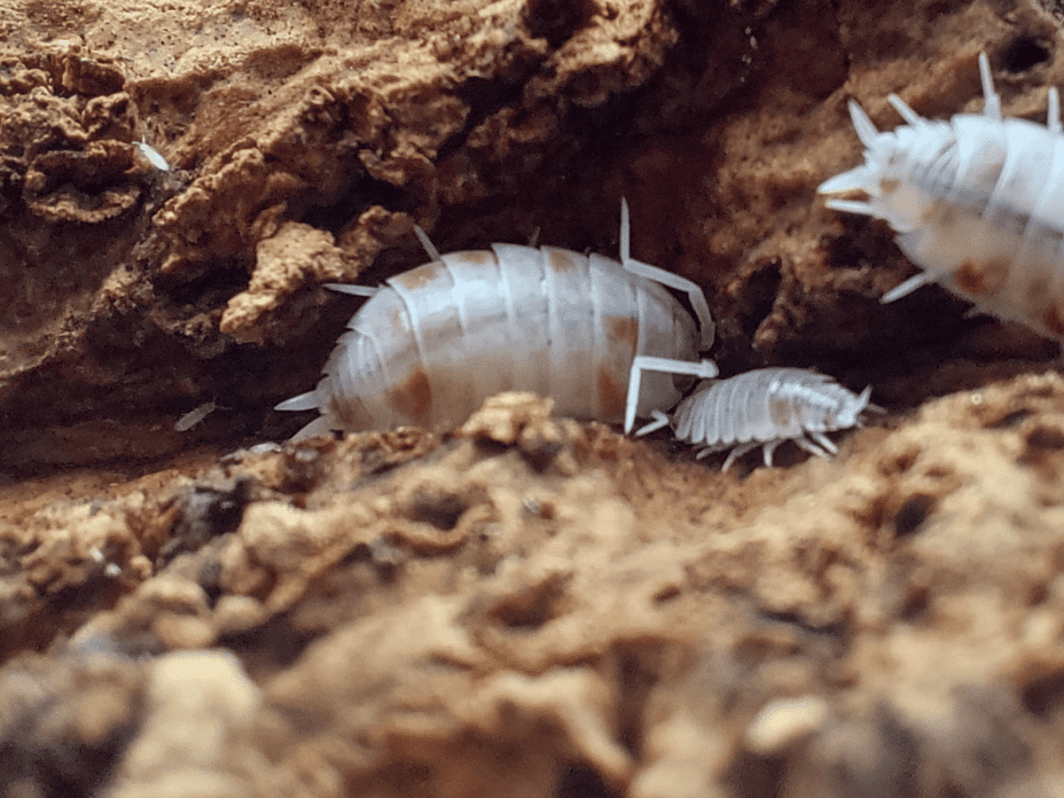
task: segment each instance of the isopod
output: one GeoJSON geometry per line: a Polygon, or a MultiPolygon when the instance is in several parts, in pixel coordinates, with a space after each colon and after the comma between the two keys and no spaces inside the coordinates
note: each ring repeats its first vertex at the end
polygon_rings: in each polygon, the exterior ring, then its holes
{"type": "Polygon", "coordinates": [[[651,413],[655,420],[635,433],[643,435],[671,424],[677,439],[700,447],[697,459],[714,452],[732,449],[721,468],[726,471],[737,458],[762,445],[765,465],[771,467],[774,450],[788,439],[806,451],[821,456],[838,453],[837,446],[823,433],[850,428],[859,424],[861,414],[866,410],[882,411],[877,406],[869,404],[870,386],[859,395],[851,392],[827,376],[807,369],[775,367],[752,370],[723,380],[708,379],[701,381],[692,393],[681,401],[672,415],[657,411],[651,413]]]}
{"type": "Polygon", "coordinates": [[[134,146],[149,163],[158,170],[166,173],[170,172],[171,168],[169,164],[163,156],[153,147],[147,143],[143,136],[141,142],[133,142],[134,146]]]}
{"type": "Polygon", "coordinates": [[[1007,320],[1018,321],[1051,338],[1064,340],[1064,147],[1058,90],[1050,88],[1046,126],[1022,119],[1002,118],[1000,99],[994,89],[988,58],[981,52],[979,66],[984,102],[983,114],[955,114],[948,122],[925,120],[893,93],[887,98],[906,123],[889,132],[879,132],[855,100],[848,106],[857,134],[865,148],[865,163],[820,184],[818,192],[826,195],[863,190],[867,200],[828,199],[828,208],[885,219],[898,234],[896,241],[903,253],[923,271],[883,295],[881,302],[893,302],[928,282],[937,282],[976,305],[979,310],[1007,320]]]}
{"type": "Polygon", "coordinates": [[[211,413],[220,407],[216,403],[213,401],[200,405],[184,415],[173,425],[176,431],[183,432],[192,428],[201,422],[211,413]]]}
{"type": "MultiPolygon", "coordinates": [[[[629,211],[622,201],[619,262],[596,254],[585,255],[559,248],[494,244],[487,250],[440,254],[418,229],[432,262],[390,278],[382,288],[329,284],[332,289],[370,297],[349,322],[327,362],[317,388],[276,405],[277,410],[319,409],[321,415],[293,436],[296,440],[332,430],[357,431],[410,425],[443,430],[463,421],[490,396],[509,390],[530,391],[553,398],[557,414],[615,422],[626,413],[625,385],[638,354],[664,358],[699,377],[716,376],[714,363],[696,359],[713,344],[714,326],[702,290],[690,281],[629,257],[629,211]],[[699,325],[669,291],[665,285],[687,293],[699,325]]],[[[628,411],[645,416],[650,410],[674,405],[682,395],[672,375],[653,374],[628,411]]]]}

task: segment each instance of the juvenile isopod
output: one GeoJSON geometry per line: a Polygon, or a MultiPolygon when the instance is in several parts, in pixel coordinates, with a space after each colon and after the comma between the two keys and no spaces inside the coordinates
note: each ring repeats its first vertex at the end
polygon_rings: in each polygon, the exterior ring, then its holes
{"type": "Polygon", "coordinates": [[[727,470],[735,459],[762,445],[765,465],[771,467],[774,450],[782,443],[789,440],[808,452],[821,456],[837,453],[837,446],[823,433],[856,427],[864,410],[881,410],[869,402],[871,387],[855,395],[827,376],[807,369],[777,367],[752,370],[727,379],[701,381],[694,391],[681,401],[671,416],[659,411],[651,413],[656,419],[635,433],[642,435],[671,424],[678,439],[699,447],[698,459],[714,452],[731,449],[722,470],[727,470]]]}
{"type": "Polygon", "coordinates": [[[973,303],[982,311],[1007,320],[1018,321],[1049,337],[1064,341],[1064,142],[1057,89],[1049,89],[1046,126],[1021,119],[1001,117],[1000,100],[994,89],[986,53],[979,55],[979,69],[985,102],[983,114],[955,114],[948,122],[925,120],[893,93],[887,98],[906,123],[889,132],[879,132],[858,104],[851,99],[848,109],[864,149],[865,163],[822,183],[818,193],[833,194],[861,191],[868,196],[865,200],[828,199],[828,208],[885,219],[898,234],[897,245],[923,271],[883,295],[882,302],[893,302],[928,282],[937,282],[973,303]]]}
{"type": "MultiPolygon", "coordinates": [[[[708,378],[718,372],[712,361],[698,361],[698,352],[712,346],[714,327],[704,295],[695,283],[630,257],[628,206],[622,202],[619,262],[597,254],[585,255],[559,248],[493,244],[489,250],[439,254],[419,230],[432,262],[390,278],[382,288],[329,284],[336,290],[370,297],[349,322],[327,362],[316,389],[278,404],[276,410],[319,410],[321,415],[297,433],[295,440],[333,430],[357,431],[410,425],[443,430],[462,422],[491,395],[515,389],[552,397],[559,415],[619,422],[626,413],[625,387],[636,356],[651,355],[679,363],[675,370],[708,378]],[[686,292],[698,318],[699,330],[694,320],[664,285],[686,292]]],[[[651,374],[629,410],[634,414],[673,406],[683,394],[671,374],[651,374]]]]}
{"type": "Polygon", "coordinates": [[[164,157],[153,147],[147,143],[143,136],[141,141],[133,143],[136,148],[149,163],[158,170],[165,173],[170,172],[171,167],[164,157]]]}
{"type": "Polygon", "coordinates": [[[220,407],[213,401],[212,401],[200,405],[184,415],[174,424],[174,429],[179,432],[183,432],[192,428],[201,422],[211,413],[220,407]]]}

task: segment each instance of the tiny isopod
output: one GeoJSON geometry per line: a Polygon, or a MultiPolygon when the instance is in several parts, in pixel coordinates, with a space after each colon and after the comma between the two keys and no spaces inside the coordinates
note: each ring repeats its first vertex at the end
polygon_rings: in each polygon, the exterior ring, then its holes
{"type": "Polygon", "coordinates": [[[923,271],[887,292],[881,302],[892,302],[932,281],[974,303],[979,310],[1006,320],[1018,321],[1046,336],[1064,341],[1064,146],[1058,90],[1049,88],[1046,126],[1018,118],[1002,118],[1000,99],[994,89],[988,57],[982,52],[978,60],[985,105],[982,114],[955,114],[948,122],[924,119],[893,93],[887,99],[906,123],[889,132],[879,132],[859,105],[851,99],[848,110],[864,149],[864,164],[826,180],[818,189],[820,194],[866,193],[866,200],[832,198],[825,203],[832,209],[885,219],[898,234],[896,241],[903,253],[923,271]]]}
{"type": "Polygon", "coordinates": [[[410,425],[443,430],[463,421],[489,397],[505,391],[528,391],[551,397],[558,414],[615,423],[628,413],[645,415],[654,409],[673,406],[683,394],[673,375],[652,374],[627,408],[625,389],[634,360],[641,354],[665,358],[703,378],[717,375],[712,361],[698,361],[698,352],[712,346],[714,327],[704,295],[695,283],[630,257],[628,208],[622,201],[619,262],[597,254],[586,255],[558,248],[494,244],[487,250],[440,254],[418,229],[431,262],[388,279],[382,288],[329,284],[333,290],[370,297],[349,322],[327,362],[316,389],[278,404],[276,410],[319,410],[321,415],[296,434],[296,440],[332,430],[357,431],[410,425]],[[683,306],[664,286],[686,292],[699,324],[683,306]]]}
{"type": "Polygon", "coordinates": [[[212,401],[200,405],[184,415],[174,424],[174,429],[179,432],[187,431],[195,426],[205,419],[210,414],[220,407],[213,401],[212,401]]]}
{"type": "Polygon", "coordinates": [[[171,169],[170,165],[162,155],[153,147],[147,143],[143,136],[141,142],[134,142],[134,146],[149,163],[159,171],[168,173],[171,169]]]}
{"type": "Polygon", "coordinates": [[[789,440],[808,452],[821,456],[838,453],[837,447],[824,433],[860,425],[860,417],[865,410],[881,411],[877,406],[869,404],[871,387],[858,394],[854,394],[827,376],[808,369],[775,367],[752,370],[726,379],[701,381],[692,393],[681,401],[671,416],[659,411],[651,413],[655,420],[637,431],[635,435],[643,435],[668,425],[672,425],[677,439],[700,447],[697,459],[714,452],[732,449],[721,468],[726,471],[737,458],[762,445],[765,466],[771,467],[774,450],[782,443],[789,440]]]}

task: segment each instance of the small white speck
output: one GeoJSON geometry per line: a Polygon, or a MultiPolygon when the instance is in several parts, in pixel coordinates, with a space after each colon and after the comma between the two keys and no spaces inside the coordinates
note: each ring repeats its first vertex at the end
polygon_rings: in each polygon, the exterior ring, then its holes
{"type": "Polygon", "coordinates": [[[170,165],[161,154],[144,140],[140,142],[134,142],[134,145],[147,160],[157,169],[164,172],[170,172],[170,165]]]}
{"type": "Polygon", "coordinates": [[[181,432],[187,431],[202,421],[205,417],[218,408],[218,405],[213,401],[201,405],[183,416],[174,424],[174,430],[181,432]]]}

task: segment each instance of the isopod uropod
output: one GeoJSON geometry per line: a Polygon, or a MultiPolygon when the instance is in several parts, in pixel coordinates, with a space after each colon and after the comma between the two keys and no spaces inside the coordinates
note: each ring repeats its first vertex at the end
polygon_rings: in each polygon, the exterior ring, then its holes
{"type": "MultiPolygon", "coordinates": [[[[321,415],[296,434],[295,440],[332,430],[355,431],[410,425],[441,429],[460,423],[492,395],[509,390],[531,391],[553,398],[558,414],[618,422],[626,411],[625,387],[636,355],[650,355],[678,363],[676,370],[708,378],[718,373],[712,361],[697,361],[698,352],[711,346],[715,330],[703,292],[690,281],[630,257],[628,207],[622,201],[619,262],[596,254],[584,255],[559,248],[493,244],[490,251],[466,251],[440,255],[422,234],[431,262],[391,278],[380,289],[330,284],[328,288],[370,297],[349,322],[327,362],[316,389],[278,404],[276,410],[320,409],[321,415]],[[700,326],[700,336],[691,316],[663,285],[687,292],[700,326]]],[[[646,415],[650,410],[673,406],[682,395],[671,375],[653,374],[628,412],[646,415]]]]}
{"type": "Polygon", "coordinates": [[[780,443],[790,440],[803,449],[819,456],[837,453],[837,446],[823,433],[857,426],[864,410],[882,410],[869,402],[871,387],[857,395],[846,389],[827,376],[807,369],[775,367],[752,370],[724,380],[704,379],[690,395],[681,401],[671,417],[659,411],[652,413],[655,420],[635,433],[641,436],[671,423],[678,439],[701,447],[698,457],[732,448],[722,468],[726,471],[738,457],[762,445],[765,465],[771,467],[773,453],[780,443]]]}
{"type": "Polygon", "coordinates": [[[1001,117],[1000,100],[994,89],[987,57],[981,52],[978,63],[985,102],[983,114],[955,114],[948,122],[925,120],[893,93],[887,99],[907,123],[889,132],[879,132],[856,102],[849,101],[850,116],[865,150],[865,163],[824,182],[817,191],[826,195],[862,190],[866,200],[829,199],[826,204],[833,209],[885,219],[898,234],[897,245],[923,271],[883,295],[883,303],[898,299],[932,280],[976,304],[979,309],[1003,319],[1018,321],[1047,336],[1064,341],[1064,147],[1058,90],[1050,88],[1046,126],[1022,119],[1001,117]]]}

